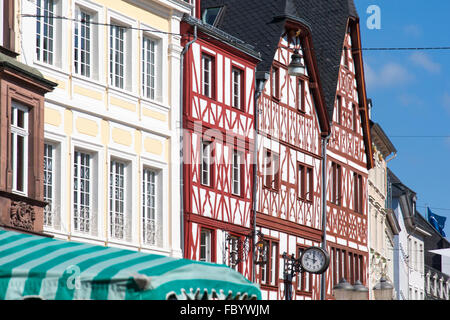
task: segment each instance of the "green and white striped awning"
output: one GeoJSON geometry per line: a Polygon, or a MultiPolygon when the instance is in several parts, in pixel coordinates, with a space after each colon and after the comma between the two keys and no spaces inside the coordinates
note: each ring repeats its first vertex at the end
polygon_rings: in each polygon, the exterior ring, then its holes
{"type": "Polygon", "coordinates": [[[261,299],[261,293],[258,286],[252,283],[236,271],[226,266],[127,250],[59,240],[0,229],[0,299],[20,299],[32,297],[54,300],[90,299],[95,300],[119,299],[134,300],[199,299],[261,299]]]}

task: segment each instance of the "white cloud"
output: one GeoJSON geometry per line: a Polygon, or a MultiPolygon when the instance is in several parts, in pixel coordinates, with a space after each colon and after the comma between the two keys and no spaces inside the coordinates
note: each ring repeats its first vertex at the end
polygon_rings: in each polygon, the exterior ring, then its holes
{"type": "Polygon", "coordinates": [[[416,52],[410,55],[410,61],[414,63],[416,65],[432,73],[439,73],[441,70],[441,65],[431,60],[431,58],[426,54],[422,52],[416,52]]]}
{"type": "Polygon", "coordinates": [[[366,63],[364,68],[365,68],[366,83],[369,88],[379,88],[396,87],[405,85],[411,82],[415,79],[414,75],[409,72],[406,68],[399,64],[394,62],[388,62],[380,68],[376,70],[366,63]]]}

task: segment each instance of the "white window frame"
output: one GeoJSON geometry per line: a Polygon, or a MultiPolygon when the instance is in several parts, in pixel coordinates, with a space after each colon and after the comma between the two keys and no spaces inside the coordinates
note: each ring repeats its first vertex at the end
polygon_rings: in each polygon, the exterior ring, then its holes
{"type": "Polygon", "coordinates": [[[213,82],[214,81],[213,77],[214,69],[213,63],[214,61],[214,57],[204,53],[203,52],[201,56],[202,70],[202,94],[208,98],[212,98],[214,96],[213,95],[212,91],[214,87],[213,82]]]}
{"type": "Polygon", "coordinates": [[[72,167],[73,173],[73,205],[72,209],[73,215],[73,227],[76,232],[90,234],[92,229],[93,215],[93,186],[94,173],[93,166],[94,161],[92,154],[83,150],[76,149],[73,155],[72,167]],[[88,180],[84,177],[81,176],[81,172],[82,166],[87,167],[89,174],[88,180]],[[82,190],[81,186],[83,181],[82,180],[88,181],[88,190],[82,190]],[[88,156],[88,167],[86,163],[82,164],[84,156],[88,156]],[[87,209],[88,218],[86,218],[86,212],[82,213],[83,209],[87,209]],[[82,204],[82,199],[86,200],[86,195],[88,203],[82,204]],[[77,217],[78,225],[75,224],[75,220],[77,217]],[[75,179],[76,181],[77,189],[75,191],[75,179]],[[75,165],[77,165],[77,171],[75,171],[75,165]],[[75,207],[77,207],[78,215],[76,212],[75,207]],[[87,225],[88,230],[85,229],[87,225]],[[74,201],[76,197],[77,201],[74,201]],[[85,221],[81,221],[82,218],[85,221]]]}
{"type": "Polygon", "coordinates": [[[28,153],[29,137],[30,136],[29,129],[29,108],[28,108],[22,104],[12,100],[11,111],[11,119],[10,123],[11,137],[11,146],[13,179],[12,192],[27,196],[28,192],[28,161],[29,157],[28,153]],[[16,150],[14,150],[17,146],[17,142],[19,137],[23,137],[23,158],[22,171],[21,173],[23,178],[22,185],[22,190],[18,189],[18,158],[16,150]],[[20,111],[24,112],[23,127],[19,127],[17,124],[18,114],[19,110],[20,111]]]}
{"type": "Polygon", "coordinates": [[[162,238],[164,223],[161,214],[162,206],[161,195],[161,170],[144,165],[142,169],[142,187],[141,192],[142,198],[141,202],[142,218],[142,240],[144,245],[161,247],[163,242],[163,236],[162,238]],[[148,217],[145,211],[151,210],[152,206],[148,202],[146,198],[148,196],[152,197],[152,194],[148,194],[149,188],[148,181],[145,179],[152,175],[153,175],[153,214],[152,212],[153,217],[148,217]],[[153,223],[150,227],[152,234],[150,242],[146,232],[148,226],[149,220],[153,220],[153,223]]]}
{"type": "Polygon", "coordinates": [[[127,245],[133,244],[137,246],[139,237],[139,230],[136,229],[137,223],[133,219],[138,217],[133,215],[134,212],[140,212],[139,207],[141,206],[137,199],[141,199],[141,196],[135,198],[136,190],[133,184],[140,183],[141,179],[136,176],[136,172],[134,171],[136,158],[130,154],[116,150],[110,149],[108,156],[108,177],[107,186],[108,190],[107,201],[107,225],[109,242],[127,245]],[[116,217],[114,212],[116,204],[111,205],[111,198],[110,196],[112,179],[111,172],[111,166],[114,161],[125,164],[124,171],[124,187],[123,200],[124,198],[123,232],[122,237],[117,237],[111,232],[114,227],[114,224],[111,219],[116,217]]]}
{"type": "Polygon", "coordinates": [[[44,207],[44,227],[49,228],[54,228],[56,223],[55,222],[55,208],[57,205],[56,195],[57,167],[57,161],[56,157],[57,151],[57,146],[53,143],[45,141],[44,146],[44,179],[43,177],[44,190],[43,194],[44,200],[49,204],[44,207]],[[51,161],[51,167],[48,166],[48,161],[51,161]],[[50,196],[47,194],[50,190],[50,196]]]}
{"type": "Polygon", "coordinates": [[[158,53],[160,45],[159,40],[156,39],[146,34],[145,33],[142,37],[141,47],[142,45],[141,67],[142,87],[141,85],[142,94],[145,98],[153,100],[157,100],[159,82],[158,79],[160,77],[159,64],[159,55],[158,53]]]}
{"type": "Polygon", "coordinates": [[[212,262],[212,235],[213,231],[210,229],[204,228],[200,228],[200,238],[199,257],[199,261],[210,262],[212,262]],[[202,254],[202,249],[205,248],[205,256],[203,259],[202,254]],[[205,238],[205,242],[203,242],[203,234],[207,235],[206,236],[205,238]]]}
{"type": "Polygon", "coordinates": [[[139,230],[136,224],[133,226],[136,234],[139,234],[139,239],[142,248],[151,250],[154,252],[156,250],[162,252],[168,252],[169,244],[170,227],[169,222],[168,203],[169,201],[167,189],[169,185],[165,181],[169,181],[168,172],[168,164],[151,158],[141,156],[139,159],[140,165],[138,175],[136,176],[136,180],[141,187],[139,190],[139,205],[137,205],[136,209],[139,213],[139,230]],[[157,234],[157,241],[155,246],[144,242],[143,224],[142,223],[144,218],[143,205],[143,195],[144,193],[142,187],[143,181],[142,181],[144,169],[148,169],[157,173],[156,182],[157,180],[156,189],[156,199],[157,211],[155,212],[157,219],[157,227],[159,230],[157,234]]]}
{"type": "MultiPolygon", "coordinates": [[[[67,203],[62,200],[62,195],[66,195],[67,183],[62,181],[66,181],[67,177],[63,180],[62,172],[71,172],[70,165],[68,171],[66,169],[67,161],[63,161],[62,156],[63,155],[67,154],[66,147],[66,137],[60,134],[48,131],[46,127],[44,134],[45,144],[49,144],[53,146],[54,157],[53,166],[53,184],[54,190],[52,202],[53,224],[52,226],[44,225],[44,230],[51,232],[62,233],[62,232],[67,233],[67,212],[66,208],[70,208],[71,204],[71,201],[67,203]]],[[[71,174],[69,179],[72,179],[71,174]]]]}
{"type": "Polygon", "coordinates": [[[5,11],[4,10],[4,0],[0,0],[0,16],[1,20],[0,25],[0,46],[4,46],[4,41],[3,34],[6,21],[5,17],[4,16],[5,11]]]}
{"type": "Polygon", "coordinates": [[[237,109],[241,110],[243,106],[242,105],[242,97],[243,77],[244,73],[241,69],[236,67],[232,67],[232,106],[237,109]]]}
{"type": "Polygon", "coordinates": [[[125,58],[126,54],[126,46],[127,38],[126,27],[124,26],[115,25],[109,25],[109,69],[109,82],[111,86],[121,89],[125,89],[126,75],[126,63],[125,58]],[[122,41],[122,49],[119,42],[118,46],[117,41],[122,41]]]}
{"type": "Polygon", "coordinates": [[[72,26],[73,30],[73,34],[75,34],[76,25],[82,25],[81,20],[78,14],[82,11],[90,15],[90,31],[91,35],[90,42],[90,73],[89,77],[81,74],[75,67],[75,37],[72,35],[72,48],[73,60],[71,64],[71,69],[75,78],[78,78],[84,81],[88,80],[98,83],[98,81],[103,81],[105,76],[103,59],[105,50],[103,33],[105,29],[103,28],[109,28],[98,24],[100,22],[104,21],[103,7],[88,0],[73,0],[72,6],[74,7],[74,21],[72,26]]]}
{"type": "Polygon", "coordinates": [[[242,152],[238,151],[235,148],[232,153],[232,166],[231,171],[232,169],[232,192],[234,195],[241,196],[242,192],[241,183],[241,179],[242,175],[241,168],[243,155],[242,152]]]}
{"type": "Polygon", "coordinates": [[[76,5],[75,11],[74,34],[73,54],[74,72],[82,76],[89,78],[92,76],[92,60],[93,30],[94,24],[92,24],[93,20],[93,14],[89,11],[76,5]]]}
{"type": "MultiPolygon", "coordinates": [[[[67,44],[62,35],[65,34],[66,29],[65,24],[61,19],[53,19],[52,24],[51,47],[49,51],[51,54],[51,58],[44,59],[44,29],[43,24],[45,20],[45,17],[38,17],[33,21],[34,35],[34,53],[33,51],[34,60],[47,66],[51,66],[61,68],[66,56],[65,51],[61,48],[66,48],[67,44]]],[[[53,16],[61,16],[62,12],[66,12],[67,6],[63,0],[36,0],[34,7],[33,13],[39,16],[43,16],[44,14],[42,10],[38,11],[38,2],[51,1],[53,2],[53,16]]],[[[28,25],[24,25],[25,31],[28,25]]]]}
{"type": "Polygon", "coordinates": [[[55,39],[56,27],[55,25],[56,19],[49,19],[48,23],[46,23],[47,18],[45,12],[49,12],[52,16],[56,16],[56,10],[57,0],[36,0],[36,15],[38,16],[36,19],[36,60],[52,65],[54,64],[55,48],[55,39]],[[49,30],[47,35],[44,34],[44,24],[48,24],[47,30],[49,30]],[[47,50],[45,48],[47,42],[47,50]],[[48,51],[47,55],[44,54],[48,51]],[[49,45],[52,48],[48,48],[49,45]],[[45,17],[38,17],[43,16],[45,17]]]}
{"type": "Polygon", "coordinates": [[[101,238],[102,223],[101,214],[99,213],[104,212],[102,202],[104,189],[103,178],[104,173],[101,159],[103,159],[103,146],[85,140],[81,140],[81,137],[72,137],[71,155],[70,170],[71,174],[70,191],[71,196],[70,209],[71,233],[82,238],[101,238]],[[89,198],[91,202],[90,223],[90,228],[89,232],[83,232],[79,231],[74,228],[74,189],[73,184],[75,177],[74,167],[75,155],[77,151],[91,155],[90,156],[90,166],[91,164],[90,174],[91,182],[89,190],[90,194],[89,198]]]}
{"type": "Polygon", "coordinates": [[[138,27],[137,22],[118,12],[112,10],[108,10],[108,16],[107,20],[109,25],[107,26],[108,42],[108,83],[111,88],[127,92],[138,92],[137,89],[136,82],[138,77],[135,76],[137,72],[135,60],[136,56],[131,53],[136,52],[138,49],[136,45],[137,34],[134,28],[138,27]],[[124,32],[123,35],[123,74],[116,75],[116,64],[117,60],[112,51],[117,47],[115,41],[111,44],[111,38],[113,31],[118,27],[122,27],[124,32]],[[122,77],[123,83],[118,83],[117,85],[116,78],[117,76],[122,77]]]}
{"type": "Polygon", "coordinates": [[[211,161],[212,157],[211,154],[212,150],[211,150],[213,142],[211,141],[203,141],[205,140],[201,141],[200,149],[201,159],[200,167],[201,179],[201,184],[207,186],[211,186],[211,173],[212,175],[211,168],[211,161]],[[206,176],[206,181],[205,179],[206,176]]]}
{"type": "Polygon", "coordinates": [[[138,83],[140,97],[143,99],[162,104],[166,104],[169,93],[167,87],[167,83],[169,74],[168,69],[168,60],[163,58],[169,54],[169,58],[170,60],[175,57],[179,57],[178,55],[168,50],[168,35],[150,25],[140,22],[140,28],[143,29],[140,34],[140,43],[138,49],[140,53],[140,63],[138,63],[140,77],[139,84],[138,83]],[[156,45],[155,50],[155,94],[153,99],[146,95],[143,89],[143,81],[144,83],[143,75],[144,71],[143,69],[143,38],[154,40],[156,45]]]}
{"type": "Polygon", "coordinates": [[[127,212],[126,208],[127,202],[131,199],[127,199],[126,192],[128,185],[127,180],[127,174],[126,170],[127,164],[126,162],[120,159],[111,159],[109,167],[109,209],[109,226],[110,224],[109,232],[111,237],[115,239],[122,240],[126,240],[126,224],[127,212]],[[122,215],[122,225],[118,227],[123,230],[119,230],[119,236],[116,229],[116,221],[118,215],[122,215]],[[114,182],[117,177],[115,175],[122,176],[123,182],[122,186],[116,186],[114,182]],[[122,197],[115,197],[118,187],[122,188],[122,197]],[[122,202],[122,208],[118,205],[117,201],[122,202]],[[119,170],[121,166],[122,172],[119,170]]]}

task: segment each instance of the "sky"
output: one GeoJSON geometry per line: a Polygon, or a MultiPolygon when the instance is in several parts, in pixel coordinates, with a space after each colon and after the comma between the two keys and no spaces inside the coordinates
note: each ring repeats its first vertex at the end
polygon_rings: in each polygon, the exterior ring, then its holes
{"type": "MultiPolygon", "coordinates": [[[[426,218],[426,205],[436,214],[447,217],[444,232],[450,241],[450,54],[450,50],[407,50],[373,51],[363,50],[363,56],[367,95],[373,101],[372,120],[379,123],[394,145],[397,150],[397,157],[388,163],[389,167],[404,184],[417,193],[417,209],[426,218]]],[[[444,0],[413,1],[401,0],[354,0],[359,14],[363,48],[436,47],[450,47],[450,1],[444,0]],[[379,8],[379,25],[377,27],[373,9],[367,12],[374,5],[379,8]]]]}

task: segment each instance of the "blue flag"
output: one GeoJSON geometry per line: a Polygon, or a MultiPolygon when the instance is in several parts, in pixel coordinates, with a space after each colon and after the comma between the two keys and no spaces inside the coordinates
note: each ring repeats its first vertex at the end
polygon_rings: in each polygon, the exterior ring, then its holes
{"type": "Polygon", "coordinates": [[[431,225],[444,237],[446,236],[444,230],[443,230],[445,225],[446,217],[441,216],[434,214],[427,206],[428,216],[428,220],[431,225]]]}

